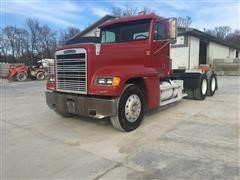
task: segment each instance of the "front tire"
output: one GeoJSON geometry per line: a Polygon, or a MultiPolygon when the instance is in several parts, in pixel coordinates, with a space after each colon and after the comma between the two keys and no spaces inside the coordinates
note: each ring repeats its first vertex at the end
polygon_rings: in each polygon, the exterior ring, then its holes
{"type": "Polygon", "coordinates": [[[145,98],[143,92],[136,85],[132,84],[128,84],[125,88],[121,96],[120,97],[118,104],[118,108],[117,115],[113,117],[110,118],[112,123],[113,127],[119,130],[129,132],[134,130],[139,127],[142,121],[144,116],[145,102],[145,98]]]}
{"type": "Polygon", "coordinates": [[[27,75],[24,73],[18,73],[16,76],[17,81],[25,81],[27,79],[27,75]]]}

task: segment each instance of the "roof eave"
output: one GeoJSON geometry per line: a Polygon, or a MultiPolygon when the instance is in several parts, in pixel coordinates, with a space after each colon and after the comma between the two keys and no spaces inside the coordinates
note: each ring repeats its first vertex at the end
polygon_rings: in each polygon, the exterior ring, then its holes
{"type": "Polygon", "coordinates": [[[178,35],[189,35],[200,38],[200,39],[203,38],[208,41],[210,42],[214,42],[222,45],[230,47],[235,49],[240,50],[240,45],[233,43],[232,42],[220,39],[217,38],[213,36],[203,32],[196,29],[189,29],[191,30],[186,30],[188,31],[178,33],[178,35]]]}

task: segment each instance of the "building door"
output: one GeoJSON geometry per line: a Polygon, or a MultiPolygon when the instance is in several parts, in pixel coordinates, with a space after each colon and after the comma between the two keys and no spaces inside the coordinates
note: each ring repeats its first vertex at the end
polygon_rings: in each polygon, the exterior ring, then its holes
{"type": "Polygon", "coordinates": [[[199,51],[199,65],[202,64],[207,64],[207,47],[208,43],[201,41],[200,40],[199,51]]]}

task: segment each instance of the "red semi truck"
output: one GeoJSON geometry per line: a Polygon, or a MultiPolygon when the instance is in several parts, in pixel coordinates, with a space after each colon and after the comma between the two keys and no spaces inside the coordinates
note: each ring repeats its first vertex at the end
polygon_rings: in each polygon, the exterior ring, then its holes
{"type": "Polygon", "coordinates": [[[112,124],[116,129],[124,131],[131,131],[137,128],[141,124],[146,110],[155,108],[179,101],[184,97],[189,99],[204,100],[206,96],[213,96],[217,88],[217,79],[215,74],[209,68],[202,68],[195,70],[177,70],[172,69],[170,55],[170,44],[175,42],[177,34],[176,19],[166,19],[153,14],[121,18],[107,22],[100,26],[100,43],[82,43],[63,46],[56,51],[55,58],[55,73],[49,79],[47,83],[46,100],[49,107],[64,116],[70,116],[74,115],[85,116],[100,118],[110,117],[112,124]]]}

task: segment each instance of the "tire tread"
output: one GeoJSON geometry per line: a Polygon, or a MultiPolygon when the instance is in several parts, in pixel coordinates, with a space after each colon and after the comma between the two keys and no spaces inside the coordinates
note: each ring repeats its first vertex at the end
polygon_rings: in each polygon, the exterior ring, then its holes
{"type": "Polygon", "coordinates": [[[136,129],[141,123],[144,116],[145,106],[145,98],[143,93],[139,87],[134,84],[127,84],[124,89],[122,93],[118,102],[117,114],[115,116],[111,117],[110,118],[112,124],[114,128],[118,129],[116,130],[124,131],[128,132],[136,129]],[[131,123],[127,121],[125,116],[122,110],[123,106],[125,106],[125,102],[123,101],[122,100],[129,96],[129,92],[132,92],[130,91],[137,93],[142,97],[138,97],[142,100],[142,106],[141,113],[138,120],[132,124],[128,124],[131,123]]]}

